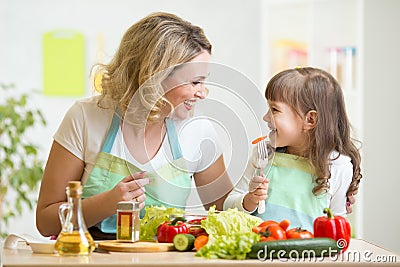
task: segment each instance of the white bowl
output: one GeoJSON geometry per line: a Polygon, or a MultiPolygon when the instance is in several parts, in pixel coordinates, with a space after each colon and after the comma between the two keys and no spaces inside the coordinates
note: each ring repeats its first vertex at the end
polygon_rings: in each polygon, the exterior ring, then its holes
{"type": "Polygon", "coordinates": [[[55,253],[55,246],[56,240],[48,240],[46,241],[41,241],[27,242],[27,243],[31,248],[34,253],[48,254],[52,254],[55,253]]]}
{"type": "Polygon", "coordinates": [[[28,245],[29,245],[34,253],[42,253],[51,254],[55,253],[55,244],[56,240],[52,240],[41,238],[39,238],[33,237],[27,234],[19,235],[20,234],[10,233],[5,240],[4,244],[4,248],[13,249],[17,249],[18,245],[18,242],[23,241],[28,245]]]}

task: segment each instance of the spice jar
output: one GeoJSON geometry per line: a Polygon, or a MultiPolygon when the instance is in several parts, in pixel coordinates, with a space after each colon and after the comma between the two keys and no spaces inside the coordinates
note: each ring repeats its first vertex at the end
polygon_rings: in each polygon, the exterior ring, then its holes
{"type": "Polygon", "coordinates": [[[140,204],[136,202],[125,201],[117,203],[117,241],[130,242],[134,242],[139,241],[140,230],[139,205],[140,204]]]}

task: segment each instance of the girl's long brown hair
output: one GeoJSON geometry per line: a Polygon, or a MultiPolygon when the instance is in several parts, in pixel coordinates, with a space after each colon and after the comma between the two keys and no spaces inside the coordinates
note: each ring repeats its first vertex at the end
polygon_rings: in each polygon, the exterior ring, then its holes
{"type": "Polygon", "coordinates": [[[352,181],[346,194],[350,194],[358,189],[360,179],[362,178],[360,166],[361,162],[361,156],[351,137],[351,126],[346,111],[344,97],[340,86],[336,80],[328,73],[322,70],[309,67],[285,70],[275,75],[269,82],[265,92],[265,96],[267,100],[283,102],[291,106],[303,119],[309,111],[313,110],[317,111],[317,122],[314,129],[308,131],[309,147],[304,156],[309,159],[316,173],[316,185],[313,189],[314,196],[329,190],[330,166],[330,154],[335,150],[342,154],[350,157],[353,167],[353,174],[352,181]]]}

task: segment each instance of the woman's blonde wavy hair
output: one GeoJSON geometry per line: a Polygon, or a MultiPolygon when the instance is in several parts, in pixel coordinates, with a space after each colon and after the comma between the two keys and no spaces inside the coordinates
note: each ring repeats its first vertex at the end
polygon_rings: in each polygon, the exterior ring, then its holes
{"type": "Polygon", "coordinates": [[[267,100],[283,102],[289,105],[298,113],[300,117],[304,118],[309,111],[313,110],[317,111],[317,122],[315,128],[308,132],[309,147],[304,156],[310,160],[310,163],[314,169],[316,174],[316,185],[313,189],[314,196],[329,191],[330,165],[330,153],[335,150],[342,154],[350,157],[353,167],[353,174],[352,181],[346,195],[354,193],[358,188],[362,177],[360,168],[361,158],[359,151],[354,144],[350,134],[351,126],[346,111],[344,97],[340,86],[336,80],[328,73],[322,70],[309,67],[285,70],[275,75],[269,82],[265,92],[265,96],[267,100]]]}
{"type": "Polygon", "coordinates": [[[139,21],[133,25],[127,30],[122,39],[119,47],[115,55],[109,64],[97,64],[94,69],[95,72],[94,77],[101,75],[101,95],[98,105],[103,108],[102,101],[106,98],[113,100],[118,106],[124,115],[135,93],[141,88],[139,92],[139,101],[142,106],[134,108],[144,108],[147,112],[146,120],[153,121],[159,119],[159,112],[163,106],[169,103],[163,96],[164,92],[161,83],[173,70],[173,66],[188,62],[204,51],[211,53],[212,46],[201,28],[190,23],[173,14],[161,12],[157,12],[149,15],[139,21]]]}

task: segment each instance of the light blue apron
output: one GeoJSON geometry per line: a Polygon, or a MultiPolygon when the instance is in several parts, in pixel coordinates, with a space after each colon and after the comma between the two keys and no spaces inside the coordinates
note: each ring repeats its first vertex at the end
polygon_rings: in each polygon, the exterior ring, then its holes
{"type": "MultiPolygon", "coordinates": [[[[146,194],[145,206],[161,206],[181,208],[184,209],[191,190],[191,175],[188,173],[179,142],[174,123],[172,119],[167,118],[165,121],[167,129],[167,134],[173,158],[171,162],[154,171],[147,172],[146,177],[151,178],[151,183],[145,186],[146,194]]],[[[113,118],[101,151],[99,154],[94,167],[89,176],[83,188],[82,198],[86,198],[114,188],[123,178],[137,172],[144,171],[125,160],[110,154],[112,148],[121,122],[120,116],[115,112],[113,118]]],[[[104,233],[116,233],[116,215],[114,214],[95,225],[104,233]]],[[[146,209],[142,209],[140,213],[143,218],[146,209]]]]}
{"type": "Polygon", "coordinates": [[[259,215],[256,211],[253,215],[260,217],[264,220],[274,220],[278,222],[287,218],[290,222],[290,228],[301,227],[313,232],[313,222],[315,218],[323,215],[323,209],[328,207],[328,193],[316,196],[311,191],[316,185],[312,169],[307,159],[305,158],[285,153],[275,152],[274,160],[268,174],[266,174],[270,181],[268,187],[268,197],[266,201],[266,208],[265,213],[259,215]]]}

